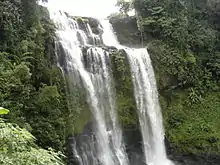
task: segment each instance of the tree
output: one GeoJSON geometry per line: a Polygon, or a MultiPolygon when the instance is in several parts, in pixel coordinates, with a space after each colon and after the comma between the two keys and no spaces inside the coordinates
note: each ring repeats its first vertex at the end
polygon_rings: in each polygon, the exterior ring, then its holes
{"type": "Polygon", "coordinates": [[[129,12],[131,8],[131,4],[130,0],[118,0],[116,4],[117,7],[118,5],[120,12],[121,12],[126,15],[128,15],[128,11],[129,12]]]}
{"type": "MultiPolygon", "coordinates": [[[[63,154],[54,152],[52,149],[46,150],[39,147],[34,143],[35,139],[35,137],[25,129],[20,128],[18,125],[6,122],[3,118],[0,118],[0,164],[5,165],[14,165],[12,164],[21,165],[54,165],[64,165],[60,157],[63,154]]],[[[0,108],[0,115],[4,115],[8,113],[10,111],[1,107],[0,108]]]]}

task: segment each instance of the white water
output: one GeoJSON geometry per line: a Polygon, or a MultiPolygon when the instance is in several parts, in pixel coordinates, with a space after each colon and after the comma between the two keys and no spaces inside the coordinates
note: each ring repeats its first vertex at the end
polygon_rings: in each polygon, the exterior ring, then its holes
{"type": "MultiPolygon", "coordinates": [[[[88,23],[87,26],[87,33],[79,28],[77,22],[65,16],[65,14],[61,12],[54,12],[51,7],[50,10],[51,17],[58,26],[57,34],[67,56],[67,66],[68,72],[72,72],[80,77],[84,86],[87,91],[88,99],[95,121],[95,130],[94,128],[96,145],[92,145],[94,141],[88,141],[92,144],[82,145],[80,154],[76,149],[74,151],[79,159],[81,165],[97,165],[101,162],[101,165],[129,165],[127,156],[124,149],[121,130],[118,124],[118,120],[116,115],[114,95],[115,96],[111,71],[108,64],[110,59],[108,53],[102,49],[94,46],[97,40],[101,43],[101,38],[93,33],[88,23]],[[86,59],[87,63],[86,68],[81,48],[84,45],[90,46],[86,54],[86,59]],[[89,41],[92,37],[93,46],[89,45],[89,41]]],[[[145,157],[145,163],[148,165],[170,165],[173,163],[167,160],[164,143],[164,132],[162,122],[162,117],[158,99],[158,95],[156,86],[156,82],[150,58],[147,50],[143,48],[139,49],[128,48],[119,44],[110,24],[107,20],[100,20],[104,31],[102,38],[105,45],[118,47],[117,48],[126,50],[131,69],[136,103],[138,109],[138,113],[143,142],[143,149],[145,157]]]]}
{"type": "Polygon", "coordinates": [[[136,103],[138,109],[138,113],[140,125],[143,141],[143,145],[145,156],[145,162],[149,165],[171,165],[171,162],[167,159],[165,150],[164,139],[164,135],[161,110],[158,99],[157,87],[153,69],[149,55],[146,49],[128,49],[127,52],[131,68],[132,76],[134,87],[134,91],[136,103]]]}
{"type": "Polygon", "coordinates": [[[108,21],[102,21],[102,25],[104,28],[103,40],[106,45],[111,46],[115,46],[119,49],[124,49],[127,53],[131,69],[132,79],[133,81],[135,98],[138,111],[140,125],[143,141],[143,146],[145,157],[145,163],[149,165],[172,165],[171,161],[167,159],[164,142],[164,132],[163,127],[162,116],[158,98],[157,86],[153,68],[152,66],[150,57],[147,51],[147,49],[143,48],[137,49],[125,47],[118,43],[117,38],[112,29],[112,27],[108,21]]]}
{"type": "Polygon", "coordinates": [[[109,65],[110,61],[108,53],[101,48],[95,46],[95,40],[102,41],[98,36],[92,33],[91,27],[87,24],[88,28],[84,31],[80,29],[78,23],[72,19],[68,17],[65,13],[48,8],[50,12],[51,19],[54,21],[58,28],[56,32],[58,39],[62,46],[66,56],[67,69],[68,73],[73,73],[74,76],[80,77],[83,85],[87,93],[87,99],[94,118],[94,128],[95,140],[89,142],[92,143],[96,142],[94,147],[88,147],[92,144],[86,145],[82,145],[80,149],[81,151],[81,155],[75,148],[74,151],[81,165],[97,165],[99,161],[103,165],[128,165],[128,159],[124,148],[121,129],[118,124],[118,120],[116,115],[114,89],[110,66],[109,65]],[[81,50],[83,46],[87,46],[87,51],[85,56],[81,50]],[[89,41],[90,39],[94,40],[93,45],[89,45],[89,41]]]}

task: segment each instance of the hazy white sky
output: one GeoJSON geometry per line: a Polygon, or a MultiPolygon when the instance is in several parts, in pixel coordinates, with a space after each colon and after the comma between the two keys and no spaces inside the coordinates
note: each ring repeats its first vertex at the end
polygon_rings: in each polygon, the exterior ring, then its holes
{"type": "Polygon", "coordinates": [[[115,6],[117,0],[48,0],[50,5],[51,5],[56,8],[65,10],[65,11],[69,12],[74,15],[86,16],[97,17],[106,17],[112,13],[117,11],[117,9],[115,6]]]}

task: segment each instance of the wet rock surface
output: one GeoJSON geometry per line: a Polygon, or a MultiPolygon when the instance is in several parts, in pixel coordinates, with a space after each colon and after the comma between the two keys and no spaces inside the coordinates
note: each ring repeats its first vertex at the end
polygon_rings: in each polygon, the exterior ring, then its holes
{"type": "Polygon", "coordinates": [[[110,23],[112,24],[114,30],[117,35],[118,41],[119,39],[120,44],[125,45],[129,47],[141,47],[141,34],[138,29],[137,25],[137,21],[135,17],[128,17],[124,18],[114,19],[115,18],[110,19],[110,23]]]}

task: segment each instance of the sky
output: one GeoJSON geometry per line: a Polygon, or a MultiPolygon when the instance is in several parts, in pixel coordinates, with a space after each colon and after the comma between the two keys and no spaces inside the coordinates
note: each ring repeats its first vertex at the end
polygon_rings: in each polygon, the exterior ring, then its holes
{"type": "Polygon", "coordinates": [[[55,8],[60,9],[62,9],[69,13],[70,13],[73,15],[80,16],[84,16],[95,17],[104,18],[108,16],[112,13],[117,12],[117,7],[115,7],[117,0],[49,0],[49,4],[55,8]]]}

